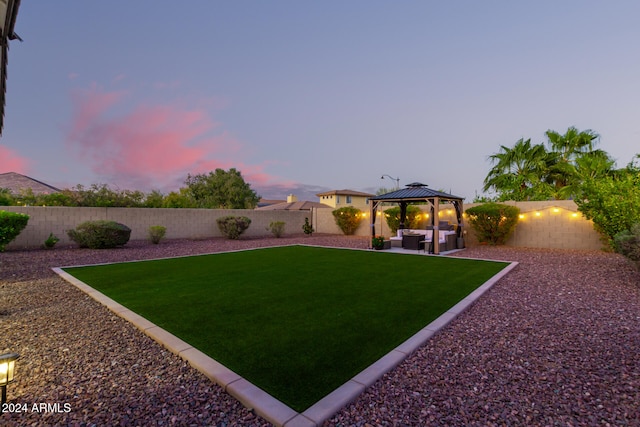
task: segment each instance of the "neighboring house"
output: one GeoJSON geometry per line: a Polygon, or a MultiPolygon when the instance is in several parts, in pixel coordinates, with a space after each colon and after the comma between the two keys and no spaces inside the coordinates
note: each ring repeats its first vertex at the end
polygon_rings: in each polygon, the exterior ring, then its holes
{"type": "Polygon", "coordinates": [[[261,198],[258,203],[256,208],[261,208],[281,203],[285,203],[285,201],[284,200],[280,200],[268,199],[261,198]]]}
{"type": "Polygon", "coordinates": [[[361,210],[369,209],[369,198],[376,196],[374,194],[364,193],[346,189],[344,190],[334,190],[316,194],[320,199],[320,203],[324,204],[333,208],[338,208],[352,206],[361,210]]]}
{"type": "Polygon", "coordinates": [[[8,189],[11,194],[17,196],[21,195],[30,188],[34,195],[50,194],[62,191],[61,190],[45,183],[34,179],[30,177],[13,172],[9,172],[7,173],[0,173],[0,189],[8,189]]]}
{"type": "Polygon", "coordinates": [[[314,208],[329,208],[329,206],[317,202],[303,201],[298,201],[297,197],[291,194],[287,196],[287,201],[268,205],[256,208],[259,210],[303,210],[310,211],[314,208]]]}
{"type": "Polygon", "coordinates": [[[21,41],[20,37],[15,34],[14,28],[20,3],[20,0],[0,0],[0,52],[0,135],[2,132],[4,117],[4,112],[6,97],[7,63],[7,56],[9,48],[9,40],[13,40],[17,39],[21,41]]]}

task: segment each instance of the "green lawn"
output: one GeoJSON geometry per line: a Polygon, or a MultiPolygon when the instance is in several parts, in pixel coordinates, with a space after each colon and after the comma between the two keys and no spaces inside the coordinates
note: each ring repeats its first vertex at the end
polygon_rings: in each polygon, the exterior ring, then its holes
{"type": "Polygon", "coordinates": [[[298,411],[304,410],[414,334],[505,267],[507,263],[439,257],[414,256],[376,251],[366,251],[298,246],[288,246],[181,258],[64,269],[69,273],[199,349],[298,411]]]}

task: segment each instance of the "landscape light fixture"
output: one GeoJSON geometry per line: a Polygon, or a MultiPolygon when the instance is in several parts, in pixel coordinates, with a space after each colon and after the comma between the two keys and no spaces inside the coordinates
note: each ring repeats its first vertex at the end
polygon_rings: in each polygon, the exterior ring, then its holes
{"type": "Polygon", "coordinates": [[[15,363],[19,356],[17,353],[8,353],[6,354],[0,355],[0,378],[1,398],[1,402],[3,406],[6,402],[7,398],[6,392],[7,384],[14,380],[15,367],[15,363]]]}
{"type": "Polygon", "coordinates": [[[391,179],[396,181],[396,190],[399,190],[399,178],[394,178],[389,175],[385,174],[384,173],[381,177],[381,179],[385,179],[383,178],[387,177],[391,179]]]}

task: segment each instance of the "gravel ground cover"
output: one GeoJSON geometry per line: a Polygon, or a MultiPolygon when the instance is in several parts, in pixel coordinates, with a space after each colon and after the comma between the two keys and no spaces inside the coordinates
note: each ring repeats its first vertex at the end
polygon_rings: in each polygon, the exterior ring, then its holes
{"type": "MultiPolygon", "coordinates": [[[[492,288],[480,300],[405,361],[326,422],[325,426],[430,426],[491,425],[640,426],[640,275],[619,255],[589,251],[566,251],[482,246],[459,252],[456,256],[516,261],[521,264],[492,288]]],[[[0,426],[76,425],[81,426],[264,426],[269,425],[175,355],[167,351],[133,327],[54,274],[50,267],[195,254],[272,245],[306,243],[331,246],[365,248],[368,240],[356,237],[313,235],[278,239],[206,240],[200,241],[174,240],[155,245],[145,242],[131,242],[121,249],[103,250],[64,248],[22,251],[10,250],[0,255],[0,352],[15,351],[21,354],[16,381],[7,388],[14,412],[1,414],[0,426]]]]}

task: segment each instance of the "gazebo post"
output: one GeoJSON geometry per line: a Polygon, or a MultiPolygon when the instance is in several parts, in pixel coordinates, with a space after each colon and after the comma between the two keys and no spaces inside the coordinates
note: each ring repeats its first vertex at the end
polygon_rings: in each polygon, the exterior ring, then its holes
{"type": "Polygon", "coordinates": [[[440,197],[434,197],[434,204],[433,233],[434,233],[432,238],[434,250],[434,255],[439,255],[439,203],[440,197]]]}
{"type": "MultiPolygon", "coordinates": [[[[463,204],[462,200],[458,200],[454,202],[456,210],[456,214],[458,225],[456,236],[457,238],[458,239],[464,238],[464,232],[463,234],[464,229],[463,208],[463,204]]],[[[458,247],[458,240],[456,242],[456,247],[458,247]]]]}
{"type": "Polygon", "coordinates": [[[371,249],[373,248],[372,244],[372,240],[375,235],[375,229],[376,213],[378,205],[382,202],[378,201],[372,201],[370,204],[370,216],[371,238],[369,241],[368,248],[371,249]]]}
{"type": "MultiPolygon", "coordinates": [[[[407,206],[407,202],[400,202],[400,219],[399,228],[400,230],[404,230],[405,226],[406,216],[407,206]]],[[[401,232],[404,233],[404,231],[401,232]]]]}

